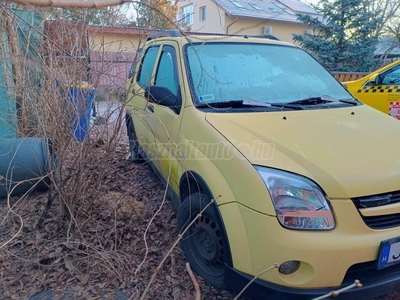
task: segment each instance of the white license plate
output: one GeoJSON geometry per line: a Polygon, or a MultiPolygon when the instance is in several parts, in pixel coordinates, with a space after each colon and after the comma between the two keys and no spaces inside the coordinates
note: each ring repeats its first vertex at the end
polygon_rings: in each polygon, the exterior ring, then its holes
{"type": "Polygon", "coordinates": [[[378,260],[377,267],[379,269],[385,268],[395,264],[400,263],[400,237],[397,237],[392,239],[386,240],[381,242],[380,247],[378,260]]]}

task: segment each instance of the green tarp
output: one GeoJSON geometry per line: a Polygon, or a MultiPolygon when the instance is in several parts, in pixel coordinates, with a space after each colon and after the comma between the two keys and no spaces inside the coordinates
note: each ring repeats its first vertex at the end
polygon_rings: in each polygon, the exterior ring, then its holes
{"type": "MultiPolygon", "coordinates": [[[[31,10],[26,11],[24,10],[10,9],[16,14],[14,20],[14,26],[17,32],[20,49],[24,56],[26,62],[28,62],[29,67],[28,71],[29,75],[29,80],[33,88],[39,88],[40,76],[41,70],[40,59],[38,59],[38,51],[42,49],[43,23],[42,17],[38,12],[31,10]]],[[[17,127],[17,123],[16,102],[14,98],[14,82],[7,33],[1,32],[0,55],[0,108],[0,139],[16,137],[17,127]]]]}
{"type": "Polygon", "coordinates": [[[11,60],[9,59],[9,55],[7,39],[7,36],[4,32],[1,36],[1,44],[3,56],[1,61],[0,68],[0,140],[7,138],[12,138],[16,136],[17,121],[16,112],[16,105],[15,100],[11,97],[13,89],[13,81],[11,65],[11,60]]]}

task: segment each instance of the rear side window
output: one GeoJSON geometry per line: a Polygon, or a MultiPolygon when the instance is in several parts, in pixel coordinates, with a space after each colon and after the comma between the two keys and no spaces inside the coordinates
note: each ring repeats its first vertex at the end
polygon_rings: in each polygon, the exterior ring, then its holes
{"type": "Polygon", "coordinates": [[[147,50],[145,55],[142,61],[137,80],[138,83],[141,87],[146,88],[149,86],[151,79],[152,73],[157,55],[158,54],[159,46],[153,46],[155,47],[151,47],[147,50]]]}
{"type": "Polygon", "coordinates": [[[161,54],[157,70],[155,81],[155,85],[162,86],[168,88],[176,97],[178,94],[178,86],[179,88],[177,71],[176,56],[175,49],[171,46],[164,46],[161,54]]]}

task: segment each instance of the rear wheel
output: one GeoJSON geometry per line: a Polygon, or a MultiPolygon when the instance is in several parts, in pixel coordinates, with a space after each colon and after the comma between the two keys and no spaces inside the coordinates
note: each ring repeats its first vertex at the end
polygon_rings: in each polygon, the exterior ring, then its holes
{"type": "MultiPolygon", "coordinates": [[[[224,233],[223,226],[217,213],[216,207],[212,204],[203,212],[201,216],[197,218],[192,226],[186,232],[181,241],[181,246],[193,270],[200,276],[204,278],[207,282],[216,287],[221,288],[225,288],[224,280],[225,272],[225,263],[228,255],[227,246],[228,248],[227,240],[224,233]]],[[[200,193],[195,193],[185,199],[180,208],[178,215],[178,228],[181,233],[190,224],[210,201],[211,199],[204,194],[200,193]]]]}

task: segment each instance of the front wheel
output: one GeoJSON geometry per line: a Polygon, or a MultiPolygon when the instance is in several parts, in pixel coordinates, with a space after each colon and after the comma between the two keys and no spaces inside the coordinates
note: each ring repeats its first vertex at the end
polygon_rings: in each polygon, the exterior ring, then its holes
{"type": "MultiPolygon", "coordinates": [[[[210,284],[218,288],[225,288],[224,280],[225,272],[225,263],[227,260],[228,250],[228,244],[224,233],[223,226],[217,213],[216,207],[211,204],[186,232],[181,241],[181,246],[192,268],[198,275],[202,277],[210,284]]],[[[200,193],[196,193],[189,196],[183,201],[178,214],[178,229],[180,233],[190,224],[210,201],[211,199],[204,194],[200,193]]]]}

